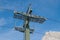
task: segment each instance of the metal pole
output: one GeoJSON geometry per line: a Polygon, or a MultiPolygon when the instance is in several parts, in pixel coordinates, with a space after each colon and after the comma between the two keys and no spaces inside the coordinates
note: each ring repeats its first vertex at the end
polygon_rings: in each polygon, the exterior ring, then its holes
{"type": "Polygon", "coordinates": [[[25,40],[30,40],[30,32],[29,28],[26,28],[25,33],[25,40]]]}
{"type": "Polygon", "coordinates": [[[26,20],[25,23],[25,40],[30,40],[30,31],[29,24],[29,20],[26,20]]]}

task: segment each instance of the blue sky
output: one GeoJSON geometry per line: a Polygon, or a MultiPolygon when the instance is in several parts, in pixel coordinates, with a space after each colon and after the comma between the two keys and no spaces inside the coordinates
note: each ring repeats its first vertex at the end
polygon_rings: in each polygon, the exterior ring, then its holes
{"type": "Polygon", "coordinates": [[[33,28],[35,30],[33,34],[31,34],[31,38],[30,36],[31,40],[42,40],[43,35],[44,37],[45,32],[50,31],[60,31],[60,17],[59,19],[60,15],[60,0],[0,0],[0,40],[24,40],[24,33],[19,32],[15,30],[14,29],[14,22],[15,20],[16,22],[16,26],[22,26],[24,22],[25,21],[20,20],[16,21],[16,18],[14,21],[13,15],[14,11],[14,10],[19,11],[21,11],[26,12],[27,8],[30,3],[32,4],[32,10],[33,10],[32,14],[36,15],[43,16],[46,18],[47,18],[49,19],[42,24],[31,22],[30,23],[30,28],[33,28]],[[8,9],[10,10],[7,10],[8,9]]]}

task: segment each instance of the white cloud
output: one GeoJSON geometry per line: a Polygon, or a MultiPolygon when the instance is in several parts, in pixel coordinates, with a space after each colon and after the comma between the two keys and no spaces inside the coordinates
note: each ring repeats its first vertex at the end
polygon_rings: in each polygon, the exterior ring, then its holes
{"type": "Polygon", "coordinates": [[[10,31],[3,34],[0,34],[0,40],[23,40],[23,36],[20,32],[16,31],[13,29],[10,30],[10,31]]]}
{"type": "Polygon", "coordinates": [[[56,32],[52,31],[54,32],[51,31],[50,32],[46,32],[42,40],[60,40],[60,32],[56,32]]]}
{"type": "Polygon", "coordinates": [[[0,12],[4,11],[4,7],[3,9],[0,5],[0,12]]]}
{"type": "Polygon", "coordinates": [[[6,20],[4,18],[0,18],[0,26],[4,26],[6,24],[6,20]]]}

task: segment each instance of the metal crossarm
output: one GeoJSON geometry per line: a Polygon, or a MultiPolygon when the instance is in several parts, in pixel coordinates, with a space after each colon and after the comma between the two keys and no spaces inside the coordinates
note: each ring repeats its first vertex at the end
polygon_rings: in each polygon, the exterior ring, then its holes
{"type": "MultiPolygon", "coordinates": [[[[16,27],[15,26],[15,30],[22,32],[25,32],[25,29],[24,28],[16,27]]],[[[30,33],[33,33],[34,29],[30,29],[30,33]]]]}
{"type": "Polygon", "coordinates": [[[29,18],[29,21],[35,22],[42,23],[47,20],[46,19],[46,18],[39,16],[31,15],[29,14],[19,13],[18,12],[14,14],[14,18],[25,20],[26,16],[27,17],[29,18]]]}
{"type": "Polygon", "coordinates": [[[26,31],[25,30],[25,29],[19,27],[15,27],[15,30],[22,32],[26,31]]]}
{"type": "Polygon", "coordinates": [[[18,19],[25,20],[25,15],[23,13],[19,13],[18,12],[14,13],[14,18],[18,19]]]}
{"type": "Polygon", "coordinates": [[[29,15],[29,20],[33,22],[44,23],[42,22],[46,21],[46,18],[39,16],[31,15],[30,17],[29,15]]]}

